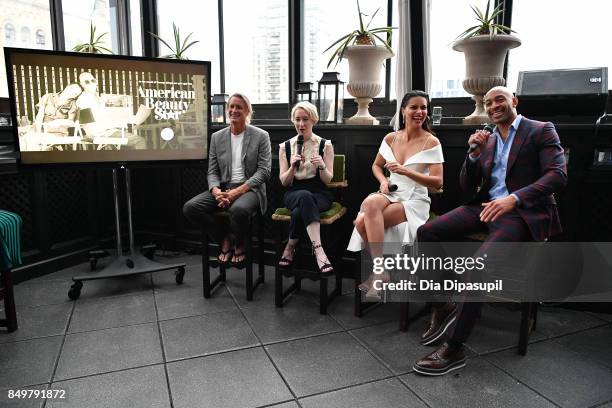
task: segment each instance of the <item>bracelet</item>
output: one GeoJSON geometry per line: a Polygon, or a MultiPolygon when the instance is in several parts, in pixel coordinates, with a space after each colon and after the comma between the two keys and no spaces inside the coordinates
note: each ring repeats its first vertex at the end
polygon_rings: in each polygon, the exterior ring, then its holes
{"type": "Polygon", "coordinates": [[[323,171],[327,170],[327,168],[324,164],[324,166],[318,166],[318,168],[319,170],[323,171]]]}

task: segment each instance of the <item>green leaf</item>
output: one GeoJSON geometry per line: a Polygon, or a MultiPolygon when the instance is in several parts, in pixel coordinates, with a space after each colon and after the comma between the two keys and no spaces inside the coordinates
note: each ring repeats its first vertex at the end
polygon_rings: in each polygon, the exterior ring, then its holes
{"type": "Polygon", "coordinates": [[[356,31],[354,31],[344,36],[337,40],[332,44],[325,50],[322,52],[324,53],[326,52],[339,43],[343,41],[348,37],[352,35],[355,35],[356,31]]]}

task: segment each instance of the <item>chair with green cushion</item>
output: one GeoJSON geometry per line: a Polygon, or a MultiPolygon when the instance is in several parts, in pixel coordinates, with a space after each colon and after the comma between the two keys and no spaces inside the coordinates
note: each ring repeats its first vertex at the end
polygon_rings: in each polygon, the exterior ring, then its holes
{"type": "MultiPolygon", "coordinates": [[[[320,314],[326,314],[329,303],[337,296],[341,294],[342,284],[342,277],[337,269],[335,275],[335,286],[333,292],[328,295],[327,288],[328,277],[322,277],[316,269],[316,265],[309,265],[304,262],[300,262],[299,251],[294,254],[294,266],[287,269],[282,269],[277,265],[286,244],[286,232],[285,228],[279,228],[276,241],[277,245],[277,255],[275,265],[275,303],[277,307],[282,307],[287,297],[294,292],[301,289],[301,280],[305,278],[315,281],[319,281],[320,301],[320,314]],[[293,277],[295,282],[283,291],[283,277],[293,277]]],[[[335,267],[339,267],[340,253],[337,249],[337,242],[330,241],[333,237],[329,233],[332,225],[346,214],[347,210],[340,202],[342,189],[347,187],[348,183],[345,177],[345,155],[334,155],[334,174],[332,180],[327,186],[336,191],[336,195],[339,201],[334,201],[330,209],[320,213],[320,217],[322,240],[325,244],[326,252],[330,261],[335,267]]],[[[288,224],[291,219],[291,211],[286,208],[279,208],[272,214],[272,220],[288,224]]]]}
{"type": "Polygon", "coordinates": [[[12,282],[12,269],[21,264],[21,256],[20,247],[22,219],[19,215],[6,211],[0,209],[0,274],[1,280],[0,295],[0,299],[4,299],[4,304],[6,319],[0,319],[0,327],[7,327],[8,332],[13,332],[18,328],[15,305],[12,282]]]}

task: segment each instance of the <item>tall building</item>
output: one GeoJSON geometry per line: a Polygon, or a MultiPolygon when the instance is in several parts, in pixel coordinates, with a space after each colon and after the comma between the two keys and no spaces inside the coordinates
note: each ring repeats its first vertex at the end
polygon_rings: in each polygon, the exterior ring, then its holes
{"type": "Polygon", "coordinates": [[[283,97],[287,95],[288,83],[288,45],[286,32],[288,21],[286,0],[275,0],[266,3],[261,12],[262,18],[260,18],[255,37],[253,52],[253,59],[254,65],[252,73],[255,86],[256,95],[255,100],[261,103],[275,103],[286,102],[283,97]]]}

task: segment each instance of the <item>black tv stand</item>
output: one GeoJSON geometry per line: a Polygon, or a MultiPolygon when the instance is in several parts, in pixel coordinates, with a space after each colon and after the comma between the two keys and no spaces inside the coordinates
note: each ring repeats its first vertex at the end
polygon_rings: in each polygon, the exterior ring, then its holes
{"type": "MultiPolygon", "coordinates": [[[[131,193],[130,170],[124,165],[120,165],[118,169],[113,167],[113,189],[115,213],[117,257],[106,267],[95,273],[91,274],[74,276],[68,295],[71,300],[75,300],[79,298],[84,281],[136,275],[175,269],[175,280],[177,284],[181,284],[184,278],[186,263],[165,264],[159,263],[152,260],[155,247],[150,245],[142,247],[144,253],[136,252],[134,248],[134,242],[131,203],[131,193]],[[118,184],[117,178],[118,170],[125,170],[129,241],[129,253],[124,256],[121,238],[119,209],[118,184]]],[[[90,251],[90,268],[95,271],[98,259],[108,255],[104,250],[90,251]]]]}

